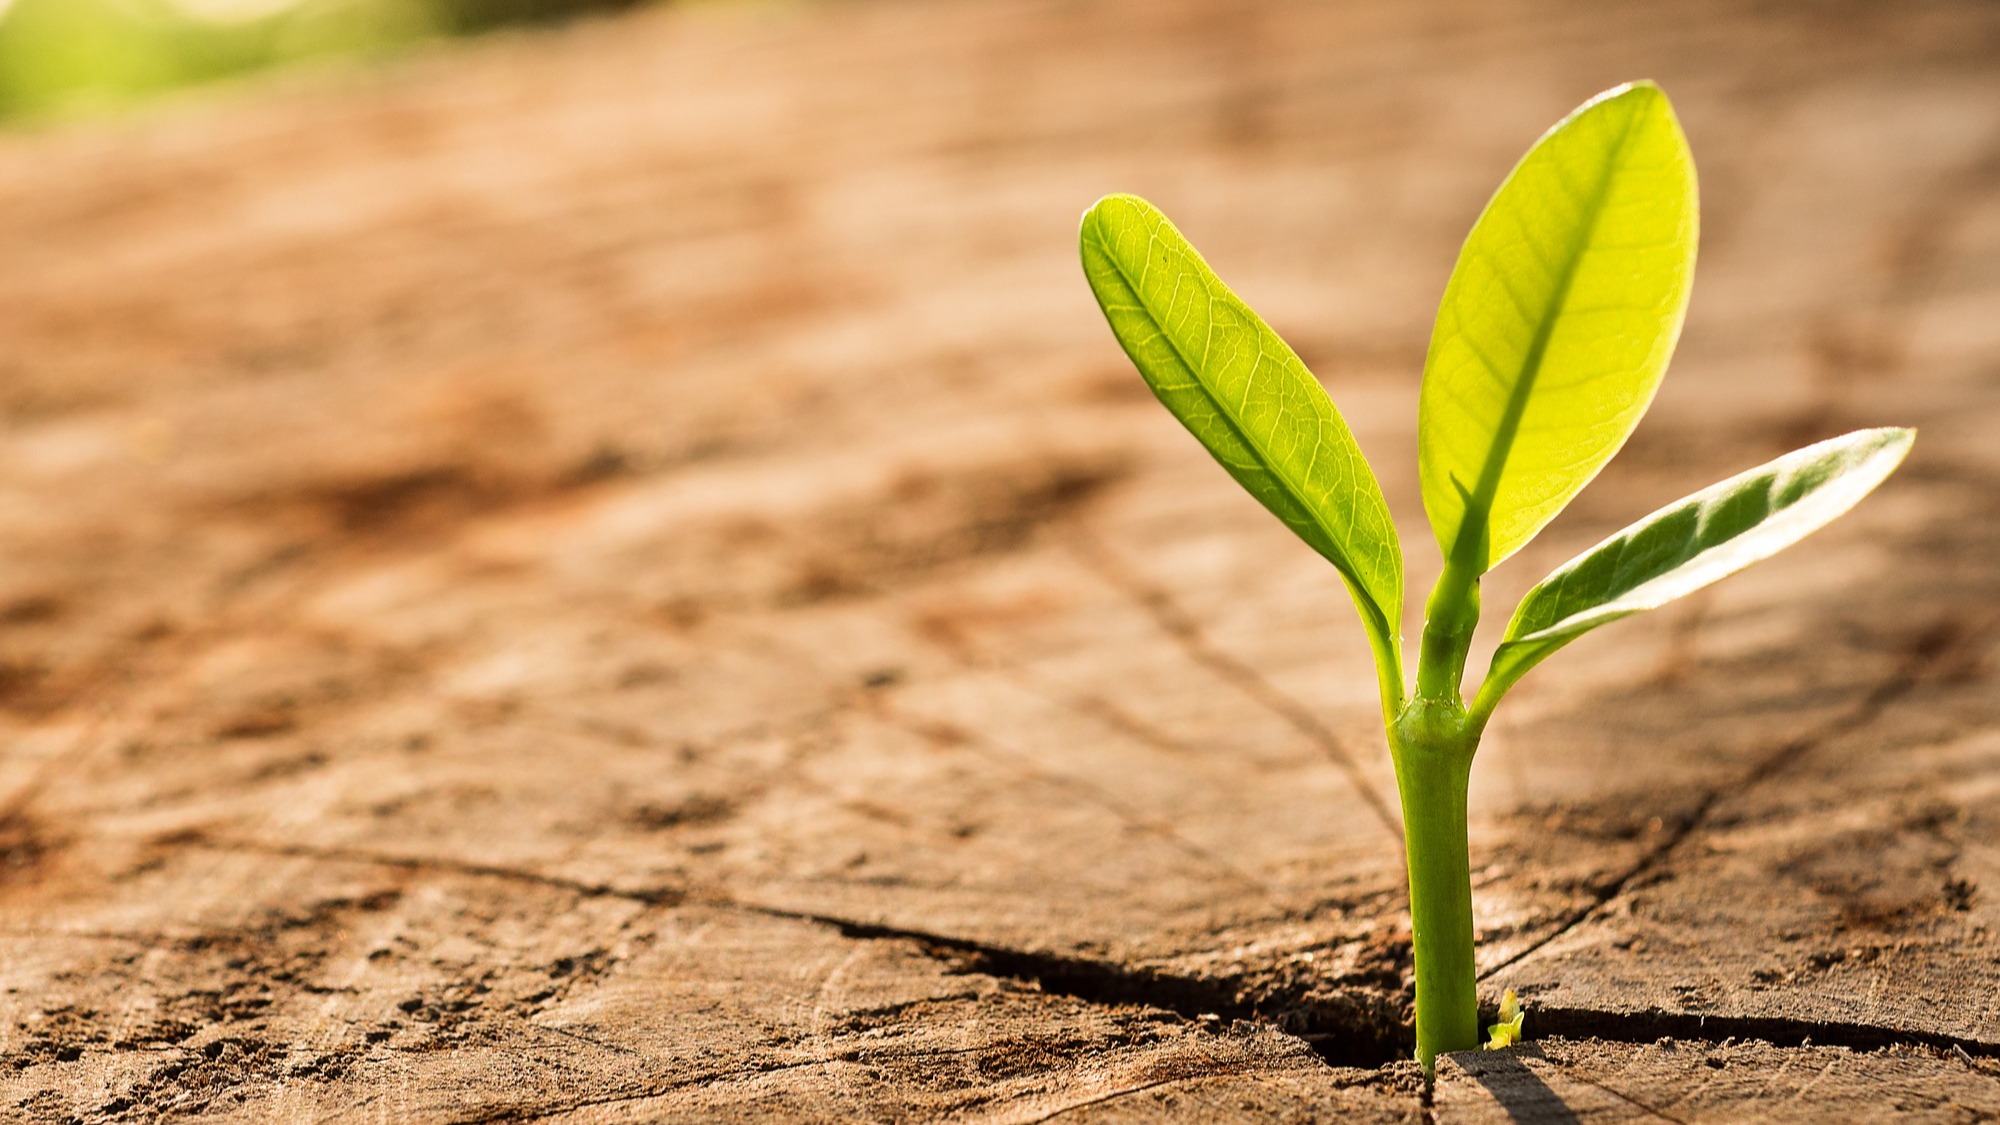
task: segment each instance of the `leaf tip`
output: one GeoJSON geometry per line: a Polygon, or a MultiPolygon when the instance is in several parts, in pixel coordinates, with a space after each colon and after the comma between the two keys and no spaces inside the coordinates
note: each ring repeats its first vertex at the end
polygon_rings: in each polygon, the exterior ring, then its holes
{"type": "Polygon", "coordinates": [[[1678,120],[1670,100],[1659,84],[1650,79],[1639,79],[1620,84],[1603,91],[1586,101],[1565,119],[1565,124],[1595,111],[1606,110],[1615,106],[1636,117],[1649,117],[1660,118],[1672,124],[1675,132],[1679,134],[1678,120]]]}
{"type": "Polygon", "coordinates": [[[1142,213],[1155,210],[1145,199],[1129,193],[1111,193],[1100,198],[1083,213],[1080,226],[1087,232],[1094,227],[1113,220],[1118,217],[1135,211],[1142,213]]]}
{"type": "Polygon", "coordinates": [[[1870,445],[1874,451],[1891,454],[1894,463],[1899,464],[1913,447],[1917,432],[1916,428],[1889,426],[1857,431],[1819,444],[1852,443],[1870,445]]]}
{"type": "Polygon", "coordinates": [[[1651,79],[1638,79],[1621,83],[1602,92],[1585,103],[1586,107],[1600,103],[1628,99],[1634,104],[1647,106],[1669,103],[1666,95],[1657,82],[1651,79]]]}
{"type": "Polygon", "coordinates": [[[1900,466],[1912,449],[1917,435],[1916,427],[1885,427],[1881,429],[1885,439],[1883,448],[1893,454],[1893,463],[1889,471],[1893,472],[1895,468],[1900,466]]]}

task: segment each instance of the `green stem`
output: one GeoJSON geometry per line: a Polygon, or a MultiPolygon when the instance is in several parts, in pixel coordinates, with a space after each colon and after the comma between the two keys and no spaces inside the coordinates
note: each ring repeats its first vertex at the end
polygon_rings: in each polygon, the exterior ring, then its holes
{"type": "Polygon", "coordinates": [[[1420,699],[1458,702],[1467,652],[1480,617],[1479,575],[1454,563],[1447,563],[1434,588],[1426,608],[1426,620],[1421,639],[1416,694],[1420,699]]]}
{"type": "Polygon", "coordinates": [[[1388,729],[1403,811],[1413,929],[1418,1057],[1428,1078],[1433,1075],[1437,1053],[1473,1049],[1479,1044],[1467,822],[1467,796],[1470,768],[1484,722],[1469,717],[1461,696],[1463,666],[1479,616],[1479,571],[1449,559],[1428,602],[1420,650],[1416,691],[1388,729]]]}
{"type": "Polygon", "coordinates": [[[1467,795],[1470,767],[1477,735],[1464,728],[1459,708],[1428,706],[1420,700],[1413,702],[1391,735],[1404,820],[1413,928],[1417,1053],[1427,1078],[1433,1074],[1436,1054],[1476,1048],[1479,1043],[1467,823],[1467,795]]]}

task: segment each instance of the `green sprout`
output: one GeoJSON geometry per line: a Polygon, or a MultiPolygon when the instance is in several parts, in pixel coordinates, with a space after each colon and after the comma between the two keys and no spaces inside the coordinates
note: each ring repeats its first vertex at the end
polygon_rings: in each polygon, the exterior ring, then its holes
{"type": "Polygon", "coordinates": [[[1505,990],[1498,1012],[1498,1021],[1488,1027],[1489,1037],[1484,1046],[1486,1050],[1500,1050],[1514,1045],[1524,1039],[1524,1025],[1525,1011],[1515,990],[1510,988],[1505,990]]]}
{"type": "Polygon", "coordinates": [[[1368,463],[1324,389],[1288,345],[1230,291],[1158,209],[1131,195],[1106,196],[1084,215],[1080,243],[1085,273],[1115,336],[1155,394],[1242,486],[1336,568],[1357,606],[1376,662],[1385,727],[1401,796],[1413,926],[1417,1054],[1428,1075],[1438,1053],[1479,1047],[1467,825],[1468,773],[1483,730],[1502,695],[1543,659],[1596,626],[1673,601],[1781,550],[1845,512],[1894,471],[1915,439],[1911,429],[1866,429],[1803,448],[1667,505],[1556,569],[1521,600],[1470,703],[1462,694],[1464,665],[1479,615],[1480,577],[1532,539],[1620,449],[1649,405],[1679,336],[1693,274],[1698,224],[1694,162],[1666,96],[1652,83],[1630,83],[1593,98],[1546,133],[1510,173],[1473,227],[1446,288],[1424,368],[1418,419],[1422,497],[1445,564],[1427,603],[1413,690],[1406,686],[1400,635],[1404,601],[1402,555],[1386,501],[1368,463]]]}

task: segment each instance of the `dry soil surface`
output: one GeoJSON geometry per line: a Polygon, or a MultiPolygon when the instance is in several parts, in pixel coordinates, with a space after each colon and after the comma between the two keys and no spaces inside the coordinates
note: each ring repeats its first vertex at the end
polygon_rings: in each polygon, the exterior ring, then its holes
{"type": "Polygon", "coordinates": [[[0,151],[0,1113],[31,1121],[617,1122],[683,1120],[1975,1121],[2000,1115],[2000,7],[1984,3],[1280,4],[1234,0],[865,1],[672,8],[207,94],[129,118],[10,133],[0,151]],[[1593,635],[1535,673],[1501,711],[1475,771],[1473,854],[1486,996],[1512,985],[1530,1001],[1526,1048],[1447,1061],[1431,1102],[1407,1057],[1410,969],[1394,799],[1364,642],[1334,573],[1235,487],[1148,396],[1107,335],[1074,261],[1077,214],[1111,189],[1154,197],[1316,368],[1377,463],[1422,590],[1435,570],[1414,474],[1414,398],[1432,310],[1459,238],[1518,152],[1585,95],[1645,75],[1676,98],[1704,176],[1703,258],[1682,352],[1652,415],[1604,478],[1488,585],[1491,618],[1550,566],[1666,500],[1802,443],[1868,424],[1920,425],[1914,457],[1882,492],[1814,541],[1682,605],[1593,635]]]}

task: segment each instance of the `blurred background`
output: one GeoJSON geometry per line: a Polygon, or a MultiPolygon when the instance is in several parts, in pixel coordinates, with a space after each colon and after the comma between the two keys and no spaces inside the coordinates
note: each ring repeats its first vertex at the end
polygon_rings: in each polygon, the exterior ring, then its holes
{"type": "Polygon", "coordinates": [[[0,0],[0,116],[16,118],[87,110],[130,102],[169,90],[301,61],[348,55],[376,55],[424,40],[479,33],[512,25],[550,23],[584,13],[636,7],[650,0],[0,0]]]}
{"type": "Polygon", "coordinates": [[[1665,1013],[1684,1028],[1782,1019],[1999,1053],[2000,789],[2000,3],[1651,0],[11,0],[0,31],[0,1117],[107,1122],[180,1120],[524,1121],[603,1109],[650,1120],[1038,1120],[1182,1073],[1214,1081],[1183,1119],[1225,1121],[1249,1098],[1271,1119],[1408,1122],[1416,1094],[1383,1086],[1384,1118],[1334,1104],[1389,1072],[1327,1077],[1323,1063],[1399,1056],[1409,984],[1402,856],[1371,660],[1338,577],[1221,472],[1147,392],[1113,341],[1077,267],[1077,216],[1111,190],[1151,198],[1326,382],[1381,479],[1409,566],[1408,639],[1438,565],[1415,474],[1417,381],[1444,278],[1479,207],[1537,134],[1596,91],[1649,76],[1672,96],[1701,170],[1702,258],[1676,363],[1633,442],[1547,531],[1488,580],[1485,638],[1535,579],[1651,509],[1802,444],[1868,425],[1920,426],[1917,452],[1883,491],[1808,543],[1673,607],[1604,629],[1524,681],[1485,736],[1471,797],[1482,943],[1541,1012],[1665,1013]],[[1155,981],[1191,1019],[1000,980],[1041,958],[1121,1001],[1155,981]]]}

